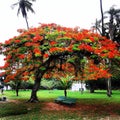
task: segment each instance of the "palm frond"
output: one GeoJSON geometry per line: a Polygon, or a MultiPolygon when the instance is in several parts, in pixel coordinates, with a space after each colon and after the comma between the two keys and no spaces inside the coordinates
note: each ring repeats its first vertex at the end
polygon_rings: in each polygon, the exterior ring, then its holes
{"type": "Polygon", "coordinates": [[[29,10],[33,13],[35,13],[35,12],[32,7],[32,3],[31,3],[27,1],[23,4],[25,4],[25,10],[26,8],[28,12],[29,10]]]}
{"type": "Polygon", "coordinates": [[[17,13],[17,15],[19,15],[21,11],[23,17],[24,17],[26,21],[27,27],[29,30],[29,27],[27,19],[27,11],[29,11],[29,10],[33,13],[35,13],[32,7],[32,3],[28,1],[37,1],[35,0],[18,0],[18,2],[16,3],[11,5],[11,8],[14,8],[14,6],[19,5],[17,13]]]}
{"type": "Polygon", "coordinates": [[[17,17],[18,16],[20,12],[20,8],[19,6],[17,13],[17,17]]]}
{"type": "Polygon", "coordinates": [[[11,7],[13,10],[15,6],[19,4],[19,2],[12,4],[11,7]]]}

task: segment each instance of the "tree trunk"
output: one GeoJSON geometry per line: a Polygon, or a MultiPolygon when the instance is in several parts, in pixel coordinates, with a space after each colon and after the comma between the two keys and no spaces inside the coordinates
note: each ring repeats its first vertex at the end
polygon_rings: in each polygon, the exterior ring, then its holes
{"type": "Polygon", "coordinates": [[[1,93],[3,96],[3,93],[4,89],[2,87],[1,89],[1,93]]]}
{"type": "Polygon", "coordinates": [[[80,91],[82,95],[84,90],[83,85],[83,81],[81,81],[81,86],[80,91]]]}
{"type": "Polygon", "coordinates": [[[90,93],[94,93],[95,92],[94,88],[90,88],[90,93]]]}
{"type": "Polygon", "coordinates": [[[67,89],[64,89],[64,96],[67,97],[67,89]]]}
{"type": "Polygon", "coordinates": [[[27,29],[29,29],[29,24],[28,23],[27,16],[25,16],[25,20],[27,25],[27,29]]]}
{"type": "MultiPolygon", "coordinates": [[[[111,78],[108,78],[107,81],[107,96],[110,97],[111,97],[112,92],[111,85],[111,78]]],[[[109,70],[111,67],[111,60],[107,59],[106,62],[108,64],[109,70]]]]}
{"type": "Polygon", "coordinates": [[[16,96],[19,96],[18,92],[19,94],[19,89],[21,82],[19,80],[16,84],[16,89],[15,87],[16,92],[16,96]]]}
{"type": "Polygon", "coordinates": [[[19,94],[19,89],[17,87],[16,89],[16,96],[19,96],[18,92],[19,94]]]}
{"type": "Polygon", "coordinates": [[[32,90],[30,100],[29,98],[28,102],[39,102],[37,95],[37,91],[39,90],[41,78],[37,78],[35,81],[34,85],[32,90]]]}
{"type": "Polygon", "coordinates": [[[108,78],[107,81],[107,96],[110,97],[111,97],[112,92],[111,87],[111,78],[108,78]]]}
{"type": "Polygon", "coordinates": [[[102,26],[102,35],[105,36],[105,32],[104,23],[104,16],[103,11],[102,0],[100,0],[100,6],[101,14],[102,26]]]}

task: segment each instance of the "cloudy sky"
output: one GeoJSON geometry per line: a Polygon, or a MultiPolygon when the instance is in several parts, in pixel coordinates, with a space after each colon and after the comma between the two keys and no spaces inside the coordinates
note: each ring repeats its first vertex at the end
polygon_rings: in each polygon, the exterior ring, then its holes
{"type": "MultiPolygon", "coordinates": [[[[89,29],[95,21],[95,20],[100,18],[100,9],[99,0],[35,0],[37,1],[33,3],[33,9],[35,10],[35,14],[28,13],[28,20],[29,24],[31,27],[38,26],[40,22],[41,23],[56,23],[64,26],[73,27],[78,26],[82,28],[87,28],[89,29]]],[[[26,28],[25,20],[22,17],[22,15],[17,16],[17,12],[18,6],[16,6],[13,10],[10,6],[14,3],[18,2],[18,0],[1,0],[0,7],[0,42],[3,42],[8,39],[18,34],[16,31],[19,28],[26,28]]],[[[109,9],[112,5],[116,5],[116,8],[120,8],[120,0],[103,0],[103,10],[105,11],[109,10],[109,9]]],[[[1,65],[1,61],[0,63],[1,65]]]]}
{"type": "MultiPolygon", "coordinates": [[[[35,10],[35,14],[33,14],[29,13],[28,16],[29,25],[34,27],[40,25],[37,23],[56,23],[61,25],[68,26],[72,27],[79,26],[82,28],[90,28],[95,21],[95,20],[100,18],[100,13],[99,0],[35,0],[37,1],[33,3],[33,9],[35,10]]],[[[17,12],[18,6],[17,6],[13,9],[9,6],[12,6],[10,5],[19,1],[17,0],[2,0],[2,1],[0,4],[0,28],[0,41],[3,41],[12,37],[18,33],[15,31],[19,28],[26,28],[25,20],[22,17],[22,15],[17,16],[17,12]]],[[[113,5],[115,5],[120,8],[120,0],[103,0],[103,7],[104,11],[109,10],[109,8],[113,5]]]]}

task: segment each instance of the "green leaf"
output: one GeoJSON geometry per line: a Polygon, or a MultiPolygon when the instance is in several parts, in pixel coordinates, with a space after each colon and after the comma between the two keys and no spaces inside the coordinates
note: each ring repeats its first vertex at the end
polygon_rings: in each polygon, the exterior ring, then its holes
{"type": "Polygon", "coordinates": [[[35,62],[35,64],[42,64],[40,63],[42,62],[39,61],[35,62]]]}
{"type": "Polygon", "coordinates": [[[49,34],[47,34],[45,38],[49,40],[54,40],[58,37],[59,33],[56,31],[57,32],[53,32],[49,34]]]}
{"type": "Polygon", "coordinates": [[[81,50],[78,48],[79,44],[74,44],[73,48],[71,49],[75,51],[81,50]]]}
{"type": "Polygon", "coordinates": [[[86,63],[88,61],[84,58],[79,61],[82,63],[86,63]]]}
{"type": "Polygon", "coordinates": [[[74,63],[75,61],[75,59],[73,58],[71,58],[66,61],[69,63],[74,63]]]}
{"type": "Polygon", "coordinates": [[[84,42],[90,43],[93,42],[89,39],[83,39],[84,42]]]}
{"type": "Polygon", "coordinates": [[[45,44],[40,46],[39,49],[40,47],[41,51],[45,51],[49,50],[50,47],[48,42],[46,43],[45,44]]]}
{"type": "Polygon", "coordinates": [[[23,54],[27,51],[27,47],[21,47],[20,49],[19,47],[19,52],[23,54]]]}
{"type": "Polygon", "coordinates": [[[45,71],[47,69],[43,66],[39,68],[41,69],[39,70],[45,71]]]}
{"type": "Polygon", "coordinates": [[[67,37],[60,37],[62,38],[57,38],[57,41],[62,41],[71,40],[71,38],[67,37]]]}
{"type": "Polygon", "coordinates": [[[92,55],[89,57],[94,58],[92,59],[99,57],[96,55],[92,55]]]}

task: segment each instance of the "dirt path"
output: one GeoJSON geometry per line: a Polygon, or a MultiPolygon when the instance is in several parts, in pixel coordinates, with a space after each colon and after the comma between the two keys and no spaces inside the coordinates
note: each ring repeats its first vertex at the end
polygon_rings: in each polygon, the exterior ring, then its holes
{"type": "MultiPolygon", "coordinates": [[[[78,104],[71,106],[58,104],[54,102],[46,102],[43,104],[44,106],[42,109],[42,110],[53,111],[51,110],[56,111],[64,111],[73,112],[71,111],[76,112],[78,112],[78,114],[84,115],[84,113],[88,115],[89,116],[93,115],[94,116],[95,114],[99,114],[100,116],[100,117],[106,113],[105,117],[98,119],[96,120],[120,120],[120,116],[116,112],[116,110],[120,111],[120,105],[116,104],[112,105],[107,105],[103,106],[97,105],[81,104],[78,104]]],[[[83,119],[86,120],[90,120],[87,118],[83,119]]]]}

